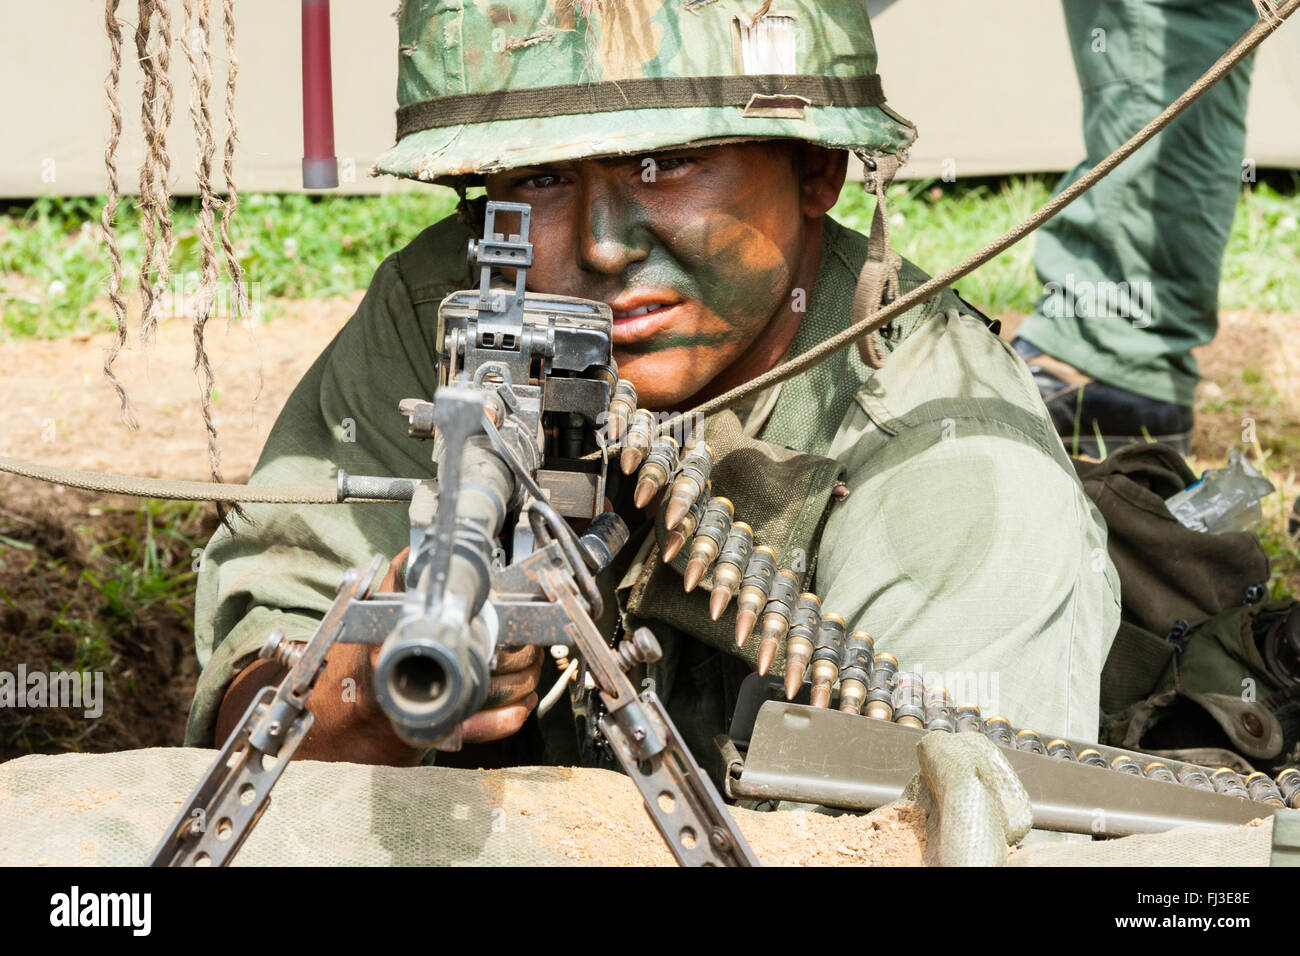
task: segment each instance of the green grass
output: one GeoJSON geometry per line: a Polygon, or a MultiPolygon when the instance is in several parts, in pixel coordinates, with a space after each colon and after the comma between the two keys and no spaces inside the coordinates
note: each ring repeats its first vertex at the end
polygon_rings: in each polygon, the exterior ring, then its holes
{"type": "Polygon", "coordinates": [[[195,581],[195,552],[210,535],[216,519],[204,504],[149,499],[129,508],[104,507],[91,523],[74,527],[75,543],[44,521],[33,522],[33,541],[22,547],[0,542],[0,575],[15,594],[0,589],[0,607],[20,607],[17,627],[0,631],[0,660],[25,661],[29,671],[104,671],[113,704],[99,720],[84,722],[76,712],[54,708],[24,713],[0,710],[0,760],[14,753],[80,751],[102,752],[174,742],[176,718],[161,712],[158,701],[182,703],[185,692],[176,693],[190,669],[177,665],[177,653],[190,642],[195,581]],[[141,693],[150,697],[144,716],[136,707],[118,705],[141,693]]]}
{"type": "MultiPolygon", "coordinates": [[[[102,594],[106,611],[120,620],[129,622],[140,609],[161,603],[183,615],[187,614],[186,600],[192,596],[196,574],[193,568],[193,549],[202,547],[200,532],[207,509],[200,503],[146,499],[140,509],[105,509],[111,512],[135,516],[135,527],[108,540],[96,543],[91,552],[92,562],[106,569],[108,573],[97,575],[88,570],[82,570],[82,578],[102,594]]],[[[92,533],[88,527],[77,530],[92,533]]]]}
{"type": "MultiPolygon", "coordinates": [[[[249,282],[257,285],[249,291],[263,303],[263,317],[270,317],[273,299],[302,299],[347,294],[366,286],[379,263],[424,228],[454,211],[455,197],[449,190],[431,189],[427,192],[360,197],[253,194],[243,198],[232,228],[236,252],[249,282]]],[[[110,268],[98,221],[103,198],[45,198],[7,209],[0,217],[0,338],[48,338],[114,328],[106,293],[110,268]]],[[[119,205],[117,232],[123,259],[128,315],[140,311],[136,278],[143,250],[138,213],[133,200],[119,205]]],[[[173,213],[177,242],[171,261],[172,271],[193,277],[199,268],[196,200],[178,201],[173,213]]]]}
{"type": "MultiPolygon", "coordinates": [[[[88,544],[86,561],[48,554],[28,543],[5,539],[0,542],[0,557],[10,548],[26,557],[25,575],[39,582],[42,592],[59,598],[45,637],[50,642],[64,634],[75,639],[75,658],[55,663],[76,670],[95,670],[109,667],[115,635],[129,630],[133,621],[150,608],[165,606],[184,618],[192,614],[195,550],[202,547],[210,533],[211,513],[203,503],[145,499],[138,508],[103,508],[108,518],[94,526],[80,525],[73,530],[88,544]]],[[[0,591],[0,601],[13,605],[12,598],[0,591]]]]}
{"type": "Polygon", "coordinates": [[[1270,575],[1268,583],[1269,598],[1274,600],[1289,596],[1300,596],[1300,539],[1290,537],[1287,533],[1293,498],[1286,491],[1280,470],[1284,467],[1284,456],[1277,448],[1264,447],[1257,438],[1253,444],[1253,455],[1249,456],[1251,463],[1275,486],[1275,491],[1260,500],[1264,518],[1256,532],[1269,559],[1270,575]]]}
{"type": "MultiPolygon", "coordinates": [[[[264,318],[274,314],[274,300],[339,295],[365,288],[378,264],[422,229],[454,211],[453,192],[431,186],[427,191],[363,197],[252,194],[244,197],[233,227],[237,254],[262,303],[264,318]]],[[[43,198],[0,213],[0,339],[58,336],[113,328],[106,297],[109,268],[98,225],[103,198],[43,198]]],[[[1055,176],[1017,176],[946,184],[932,180],[897,184],[890,190],[893,246],[929,273],[942,272],[1021,220],[1049,198],[1055,176]]],[[[1222,309],[1300,310],[1300,294],[1286,284],[1300,271],[1300,174],[1282,174],[1242,192],[1225,258],[1221,295],[1222,309]]],[[[1032,238],[1009,250],[959,284],[963,296],[989,314],[1031,311],[1039,289],[1032,262],[1032,238]]],[[[129,199],[119,207],[118,235],[125,265],[128,309],[139,312],[135,279],[142,246],[137,209],[129,199]]],[[[174,213],[178,241],[171,268],[193,275],[198,268],[195,199],[178,201],[174,213]]],[[[831,215],[865,232],[875,202],[855,184],[847,184],[831,215]]]]}
{"type": "MultiPolygon", "coordinates": [[[[1043,177],[1015,177],[957,185],[928,180],[896,184],[889,191],[890,231],[892,248],[927,272],[933,275],[954,265],[1025,218],[1051,197],[1051,181],[1043,177]]],[[[1032,262],[1032,241],[1027,239],[987,264],[957,285],[963,297],[993,317],[1005,311],[1029,312],[1039,289],[1032,262]]],[[[868,232],[876,201],[855,184],[848,184],[830,215],[835,219],[864,233],[868,232]]]]}
{"type": "MultiPolygon", "coordinates": [[[[897,184],[890,189],[891,238],[894,249],[931,274],[947,269],[1012,227],[1049,199],[1056,176],[1024,176],[946,184],[932,180],[897,184]]],[[[1291,312],[1300,310],[1300,294],[1293,280],[1300,271],[1300,173],[1281,174],[1242,191],[1224,259],[1219,304],[1223,310],[1255,309],[1291,312]]],[[[965,298],[993,317],[1008,311],[1028,313],[1041,289],[1033,268],[1033,237],[1028,238],[974,272],[957,286],[965,298]]],[[[846,187],[831,215],[863,232],[868,231],[875,201],[852,183],[846,187]]]]}

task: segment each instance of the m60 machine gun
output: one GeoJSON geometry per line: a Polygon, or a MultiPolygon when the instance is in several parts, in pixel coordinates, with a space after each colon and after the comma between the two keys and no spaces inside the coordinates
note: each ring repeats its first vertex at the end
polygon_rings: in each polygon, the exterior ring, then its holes
{"type": "MultiPolygon", "coordinates": [[[[375,671],[375,695],[399,736],[415,746],[457,749],[460,723],[483,706],[494,656],[500,647],[564,645],[573,649],[604,707],[598,729],[645,799],[646,809],[677,859],[683,864],[753,865],[757,862],[708,778],[697,765],[653,690],[637,692],[624,670],[661,654],[652,634],[644,628],[613,649],[594,623],[603,609],[595,577],[629,537],[621,518],[602,511],[608,459],[601,430],[616,384],[609,307],[593,301],[525,293],[526,270],[532,265],[528,205],[488,202],[483,239],[470,245],[470,258],[480,266],[480,287],[448,296],[439,308],[439,387],[433,400],[408,399],[401,404],[412,438],[433,440],[437,477],[411,479],[339,475],[339,500],[410,500],[410,551],[403,593],[372,593],[371,584],[383,561],[377,557],[366,572],[350,569],[316,633],[306,645],[289,644],[273,632],[261,654],[290,668],[279,687],[266,687],[250,706],[154,852],[150,865],[228,864],[269,803],[271,789],[313,722],[308,696],[336,642],[381,644],[375,671]],[[519,214],[520,232],[507,238],[495,230],[500,213],[519,214]],[[513,289],[492,285],[493,267],[516,269],[513,289]],[[594,519],[581,541],[564,518],[594,519]]],[[[588,682],[575,681],[576,695],[588,682]]]]}

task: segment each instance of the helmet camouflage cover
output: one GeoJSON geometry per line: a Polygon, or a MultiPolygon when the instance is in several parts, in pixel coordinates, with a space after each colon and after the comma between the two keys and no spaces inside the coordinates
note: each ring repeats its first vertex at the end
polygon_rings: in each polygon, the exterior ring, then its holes
{"type": "Polygon", "coordinates": [[[762,18],[763,0],[404,0],[399,13],[398,142],[375,163],[378,172],[443,184],[474,185],[488,172],[559,161],[655,151],[683,146],[773,138],[794,138],[834,148],[902,157],[915,136],[915,127],[886,106],[876,70],[876,50],[864,0],[775,0],[762,18]]]}

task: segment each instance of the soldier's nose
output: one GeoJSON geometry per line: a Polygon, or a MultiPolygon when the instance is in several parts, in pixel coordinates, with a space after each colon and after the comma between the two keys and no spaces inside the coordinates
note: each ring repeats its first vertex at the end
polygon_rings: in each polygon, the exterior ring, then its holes
{"type": "Polygon", "coordinates": [[[648,254],[647,236],[635,223],[626,204],[617,195],[600,190],[589,190],[586,197],[585,214],[580,225],[580,260],[584,269],[610,276],[618,276],[630,265],[646,258],[648,254]]]}

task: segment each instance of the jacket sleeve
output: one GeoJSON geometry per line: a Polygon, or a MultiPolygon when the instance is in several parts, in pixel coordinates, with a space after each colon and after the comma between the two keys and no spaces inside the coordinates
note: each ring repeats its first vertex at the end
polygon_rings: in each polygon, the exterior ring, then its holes
{"type": "MultiPolygon", "coordinates": [[[[376,553],[389,558],[405,546],[408,533],[407,508],[402,502],[330,505],[246,505],[250,521],[232,518],[234,534],[222,527],[210,541],[201,559],[195,613],[196,648],[202,669],[186,732],[187,745],[212,746],[216,718],[225,691],[237,673],[252,661],[272,628],[281,627],[289,640],[306,641],[331,603],[347,567],[367,565],[376,553]]],[[[396,254],[381,264],[360,306],[298,384],[275,423],[250,481],[255,484],[333,487],[339,467],[356,474],[424,477],[430,473],[432,445],[411,440],[396,405],[404,397],[432,397],[436,379],[433,330],[423,328],[396,254]]]]}
{"type": "Polygon", "coordinates": [[[846,465],[850,497],[832,508],[821,542],[816,587],[825,607],[874,636],[877,650],[894,654],[902,670],[920,671],[927,687],[944,686],[960,704],[977,703],[986,717],[1001,713],[1016,726],[1080,740],[1096,740],[1100,672],[1119,621],[1118,581],[1106,551],[1105,525],[1083,492],[1022,364],[976,320],[949,309],[910,336],[862,391],[836,438],[832,454],[846,465]]]}

